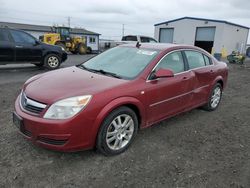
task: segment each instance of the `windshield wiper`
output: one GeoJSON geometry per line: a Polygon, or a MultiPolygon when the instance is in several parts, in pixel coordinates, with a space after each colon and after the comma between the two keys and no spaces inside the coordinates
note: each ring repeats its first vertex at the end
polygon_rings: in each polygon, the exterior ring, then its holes
{"type": "Polygon", "coordinates": [[[110,76],[121,79],[122,77],[114,73],[105,71],[101,69],[99,70],[88,68],[85,66],[81,64],[76,67],[79,67],[85,70],[96,73],[101,73],[101,74],[110,76]]]}
{"type": "Polygon", "coordinates": [[[94,70],[95,72],[100,73],[104,75],[108,75],[116,78],[120,78],[121,80],[122,77],[114,73],[102,70],[102,69],[98,70],[94,70]]]}
{"type": "Polygon", "coordinates": [[[85,70],[92,72],[96,72],[96,70],[94,69],[88,68],[85,66],[81,64],[76,66],[78,67],[85,70]]]}

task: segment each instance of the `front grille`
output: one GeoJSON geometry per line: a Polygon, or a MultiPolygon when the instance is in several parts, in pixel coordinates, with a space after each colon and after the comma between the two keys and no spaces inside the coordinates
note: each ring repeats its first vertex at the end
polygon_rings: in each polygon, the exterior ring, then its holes
{"type": "Polygon", "coordinates": [[[63,145],[68,141],[66,140],[57,140],[44,137],[38,137],[38,141],[48,144],[53,145],[63,145]]]}
{"type": "Polygon", "coordinates": [[[27,97],[23,91],[21,94],[21,96],[20,103],[23,109],[27,111],[35,114],[39,114],[46,108],[46,104],[41,103],[32,99],[27,97]]]}

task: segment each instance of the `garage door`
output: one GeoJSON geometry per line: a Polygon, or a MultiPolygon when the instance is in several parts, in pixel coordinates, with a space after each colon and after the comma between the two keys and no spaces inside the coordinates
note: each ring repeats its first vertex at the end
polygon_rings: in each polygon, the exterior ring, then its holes
{"type": "Polygon", "coordinates": [[[160,28],[160,33],[159,42],[164,43],[173,43],[173,39],[174,29],[172,28],[160,28]]]}
{"type": "Polygon", "coordinates": [[[197,28],[196,33],[196,41],[214,41],[215,31],[215,27],[199,27],[201,28],[197,28]]]}

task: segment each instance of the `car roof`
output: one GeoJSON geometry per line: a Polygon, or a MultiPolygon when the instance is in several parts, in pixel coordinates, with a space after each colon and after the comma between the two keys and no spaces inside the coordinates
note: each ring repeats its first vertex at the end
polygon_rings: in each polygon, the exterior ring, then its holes
{"type": "MultiPolygon", "coordinates": [[[[161,51],[173,48],[184,48],[199,49],[200,51],[200,48],[190,45],[180,44],[164,43],[140,43],[140,48],[147,49],[155,50],[159,50],[161,51]]],[[[126,47],[136,47],[136,42],[132,44],[131,43],[127,44],[123,44],[119,46],[126,47]]]]}

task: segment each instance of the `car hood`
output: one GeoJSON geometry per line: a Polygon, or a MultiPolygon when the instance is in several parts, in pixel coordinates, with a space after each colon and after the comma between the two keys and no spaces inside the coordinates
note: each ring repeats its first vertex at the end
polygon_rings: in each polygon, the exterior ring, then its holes
{"type": "Polygon", "coordinates": [[[85,70],[83,70],[77,67],[70,67],[38,75],[26,81],[23,90],[28,97],[43,103],[49,104],[62,99],[75,96],[88,95],[94,95],[97,93],[119,86],[128,82],[128,80],[125,80],[107,76],[90,72],[85,70]]]}

